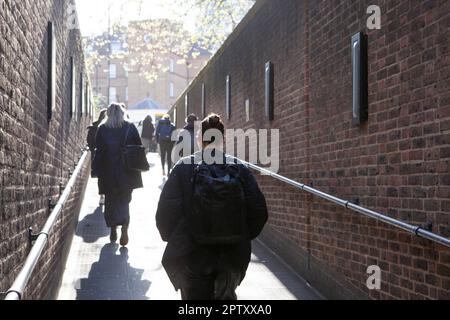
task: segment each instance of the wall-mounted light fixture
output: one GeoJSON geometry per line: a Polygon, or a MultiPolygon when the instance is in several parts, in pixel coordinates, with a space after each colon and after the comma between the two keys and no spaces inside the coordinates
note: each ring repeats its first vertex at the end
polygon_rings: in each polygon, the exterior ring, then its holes
{"type": "Polygon", "coordinates": [[[71,57],[70,60],[70,77],[71,81],[70,102],[70,117],[73,118],[76,114],[76,83],[75,74],[76,76],[75,67],[75,62],[73,57],[71,57]]]}
{"type": "Polygon", "coordinates": [[[173,122],[175,125],[176,127],[177,125],[177,108],[175,105],[175,108],[173,110],[173,122]]]}
{"type": "Polygon", "coordinates": [[[185,97],[185,118],[187,118],[189,114],[189,99],[188,92],[186,92],[185,97]]]}
{"type": "Polygon", "coordinates": [[[84,114],[85,106],[85,84],[84,77],[83,73],[80,73],[80,83],[79,100],[80,100],[79,103],[80,110],[79,111],[79,117],[82,118],[80,117],[84,114]]]}
{"type": "Polygon", "coordinates": [[[355,34],[352,38],[352,62],[353,102],[352,110],[353,116],[353,123],[358,126],[368,120],[368,70],[367,37],[362,32],[355,34]]]}
{"type": "Polygon", "coordinates": [[[266,63],[265,68],[265,115],[268,120],[272,121],[274,118],[274,72],[273,63],[269,61],[269,62],[266,63]]]}
{"type": "Polygon", "coordinates": [[[205,83],[202,83],[202,88],[201,105],[201,113],[202,119],[205,118],[206,114],[206,92],[205,83]]]}
{"type": "Polygon", "coordinates": [[[47,71],[48,79],[47,105],[47,113],[49,122],[52,118],[52,113],[55,108],[56,104],[56,46],[55,33],[54,26],[52,22],[48,22],[48,67],[47,71]]]}
{"type": "Polygon", "coordinates": [[[251,121],[250,120],[250,99],[246,99],[245,104],[246,121],[247,122],[251,121]]]}
{"type": "Polygon", "coordinates": [[[226,80],[226,114],[228,121],[231,117],[231,107],[232,109],[231,102],[231,80],[230,75],[227,75],[226,80]]]}

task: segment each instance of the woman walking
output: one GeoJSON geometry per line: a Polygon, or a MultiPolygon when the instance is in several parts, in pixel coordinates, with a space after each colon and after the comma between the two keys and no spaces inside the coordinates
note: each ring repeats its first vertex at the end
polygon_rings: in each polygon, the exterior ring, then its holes
{"type": "Polygon", "coordinates": [[[267,206],[264,196],[251,172],[235,158],[225,154],[223,150],[225,127],[219,116],[212,114],[202,122],[199,137],[202,151],[181,160],[175,166],[162,192],[156,216],[156,223],[163,240],[168,242],[162,262],[165,269],[176,290],[181,289],[182,300],[237,300],[236,289],[244,279],[251,257],[251,241],[260,234],[268,218],[267,206]],[[214,133],[220,132],[222,137],[215,137],[209,141],[203,141],[209,130],[214,133]]]}
{"type": "Polygon", "coordinates": [[[117,239],[117,227],[122,225],[122,231],[119,245],[126,246],[129,240],[128,229],[130,221],[129,204],[131,202],[133,189],[143,188],[141,173],[134,171],[129,171],[126,169],[121,156],[121,150],[124,145],[142,145],[141,139],[135,126],[127,120],[128,118],[126,111],[123,105],[113,103],[108,108],[106,118],[100,126],[97,133],[96,140],[96,149],[93,167],[93,175],[98,177],[99,185],[99,193],[105,195],[105,210],[104,214],[107,226],[111,229],[110,240],[114,243],[117,239]]]}

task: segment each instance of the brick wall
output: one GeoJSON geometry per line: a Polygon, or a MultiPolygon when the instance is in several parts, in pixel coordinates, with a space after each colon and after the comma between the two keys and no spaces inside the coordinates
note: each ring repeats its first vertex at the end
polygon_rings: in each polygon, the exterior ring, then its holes
{"type": "MultiPolygon", "coordinates": [[[[84,66],[80,36],[78,31],[70,31],[66,22],[68,17],[67,8],[69,0],[0,0],[0,203],[0,291],[6,291],[15,279],[30,249],[28,243],[27,230],[31,225],[35,232],[41,230],[50,213],[47,202],[50,197],[56,202],[59,194],[59,182],[66,184],[69,178],[69,172],[78,161],[85,143],[86,128],[91,121],[88,115],[77,115],[70,119],[70,56],[74,57],[76,63],[77,103],[79,104],[80,83],[79,76],[84,70],[84,66]],[[47,48],[48,42],[47,25],[50,20],[54,23],[56,40],[56,105],[51,122],[47,122],[47,48]]],[[[76,187],[58,222],[28,287],[25,298],[44,298],[51,297],[59,275],[57,271],[65,255],[64,247],[68,243],[75,221],[88,170],[89,161],[87,161],[76,187]]]]}
{"type": "MultiPolygon", "coordinates": [[[[206,85],[206,111],[225,115],[225,77],[230,74],[232,81],[232,117],[227,123],[228,128],[280,128],[281,174],[347,200],[359,200],[360,204],[413,224],[420,225],[432,220],[434,232],[450,238],[450,2],[445,0],[427,1],[403,0],[343,1],[260,0],[216,55],[188,89],[189,112],[201,113],[201,83],[206,85]],[[368,34],[369,76],[369,121],[361,127],[352,125],[351,36],[360,31],[368,34]],[[275,120],[271,122],[264,119],[264,64],[273,61],[275,73],[275,120]],[[366,26],[368,5],[379,5],[382,11],[382,30],[368,30],[366,26]],[[251,104],[251,120],[246,123],[244,105],[247,98],[251,104]]],[[[450,249],[416,237],[382,223],[335,206],[267,177],[258,177],[270,208],[270,222],[262,238],[328,298],[397,299],[450,299],[450,249]],[[382,290],[367,290],[367,266],[376,264],[382,268],[382,290]]],[[[176,110],[178,127],[184,123],[184,93],[170,113],[176,110]]]]}

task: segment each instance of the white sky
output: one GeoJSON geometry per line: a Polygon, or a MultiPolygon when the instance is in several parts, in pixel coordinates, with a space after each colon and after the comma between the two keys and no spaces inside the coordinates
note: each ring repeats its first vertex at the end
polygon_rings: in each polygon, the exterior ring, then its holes
{"type": "MultiPolygon", "coordinates": [[[[81,31],[84,36],[100,34],[108,29],[108,6],[111,5],[111,20],[114,21],[120,20],[125,22],[133,20],[138,20],[154,18],[163,18],[176,19],[177,17],[174,10],[181,8],[170,7],[170,0],[143,0],[141,11],[139,7],[139,1],[135,0],[75,0],[76,4],[81,31]]],[[[189,16],[183,19],[186,28],[194,33],[195,29],[195,13],[191,13],[189,16]]]]}

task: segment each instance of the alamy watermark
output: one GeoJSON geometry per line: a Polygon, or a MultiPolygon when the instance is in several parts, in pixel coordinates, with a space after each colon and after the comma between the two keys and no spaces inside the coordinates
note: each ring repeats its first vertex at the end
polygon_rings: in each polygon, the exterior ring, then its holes
{"type": "Polygon", "coordinates": [[[381,268],[376,265],[372,265],[367,268],[367,269],[366,273],[370,275],[367,279],[366,281],[366,285],[369,290],[380,290],[381,288],[381,268]]]}
{"type": "Polygon", "coordinates": [[[191,158],[182,158],[182,155],[189,155],[193,153],[203,158],[195,160],[197,162],[202,161],[208,164],[223,164],[223,153],[228,154],[226,161],[234,162],[236,158],[256,165],[258,164],[264,166],[270,171],[276,173],[279,171],[280,163],[279,153],[280,133],[278,129],[273,129],[269,130],[265,129],[249,129],[245,131],[241,129],[227,129],[224,136],[221,131],[214,129],[209,129],[202,135],[201,122],[196,122],[194,126],[194,131],[196,135],[194,143],[194,150],[192,150],[191,134],[186,130],[175,130],[172,135],[172,142],[178,142],[173,149],[172,156],[172,160],[175,164],[181,160],[184,163],[191,163],[191,158]],[[198,152],[204,144],[209,146],[200,153],[198,152]],[[218,150],[224,152],[215,152],[218,150]]]}
{"type": "Polygon", "coordinates": [[[66,23],[69,30],[75,30],[80,29],[79,24],[79,22],[76,7],[75,0],[71,0],[67,3],[66,12],[68,16],[66,23]]]}
{"type": "Polygon", "coordinates": [[[380,30],[381,28],[381,8],[376,5],[372,5],[367,8],[367,14],[371,14],[370,15],[367,21],[367,27],[370,31],[375,29],[380,30]]]}

